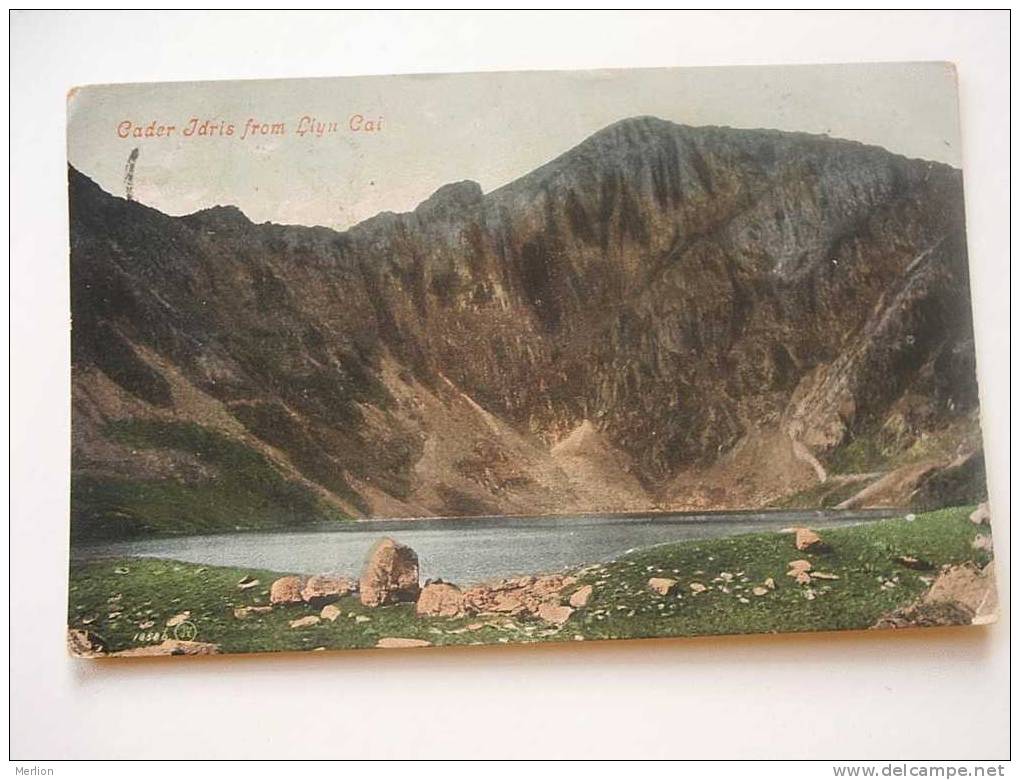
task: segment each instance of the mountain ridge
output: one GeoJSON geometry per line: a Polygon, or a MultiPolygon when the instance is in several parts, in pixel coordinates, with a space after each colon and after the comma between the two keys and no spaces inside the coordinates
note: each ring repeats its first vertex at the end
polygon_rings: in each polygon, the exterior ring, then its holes
{"type": "MultiPolygon", "coordinates": [[[[819,474],[802,452],[823,464],[868,439],[888,461],[968,418],[968,447],[979,446],[960,173],[946,165],[912,160],[854,142],[770,131],[695,128],[642,117],[615,123],[532,172],[487,194],[469,180],[444,185],[409,213],[382,213],[346,230],[253,223],[236,208],[220,206],[178,218],[111,196],[70,168],[75,439],[74,472],[101,484],[110,480],[110,423],[161,416],[177,424],[210,428],[210,419],[181,411],[182,382],[209,401],[223,435],[245,442],[275,470],[342,515],[374,516],[391,506],[406,514],[485,514],[759,506],[814,486],[819,474]],[[598,472],[607,482],[604,505],[556,462],[551,448],[585,425],[624,457],[601,458],[598,472]],[[753,448],[787,453],[771,464],[732,465],[753,448]],[[86,405],[79,396],[102,385],[101,402],[86,405]],[[602,466],[625,462],[630,470],[606,475],[602,466]]],[[[107,503],[80,512],[82,526],[102,527],[112,504],[129,505],[139,527],[146,527],[139,504],[99,490],[107,503]]],[[[154,466],[130,477],[138,483],[174,482],[174,472],[154,466]]]]}

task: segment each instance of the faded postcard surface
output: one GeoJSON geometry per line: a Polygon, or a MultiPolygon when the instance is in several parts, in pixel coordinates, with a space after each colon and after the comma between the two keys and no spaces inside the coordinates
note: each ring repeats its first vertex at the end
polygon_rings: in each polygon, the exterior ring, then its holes
{"type": "Polygon", "coordinates": [[[946,63],[514,73],[93,86],[72,89],[68,101],[73,416],[69,644],[77,656],[189,654],[528,642],[985,623],[997,614],[969,292],[955,73],[946,63]]]}

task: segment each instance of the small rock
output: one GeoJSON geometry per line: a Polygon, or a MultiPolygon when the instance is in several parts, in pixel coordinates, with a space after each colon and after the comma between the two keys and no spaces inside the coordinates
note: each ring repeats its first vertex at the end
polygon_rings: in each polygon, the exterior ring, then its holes
{"type": "Polygon", "coordinates": [[[676,585],[677,580],[668,578],[653,577],[648,580],[647,587],[654,592],[664,596],[668,594],[672,588],[676,585]]]}
{"type": "Polygon", "coordinates": [[[585,585],[573,593],[569,599],[569,606],[576,608],[582,608],[587,605],[593,592],[593,585],[585,585]]]}
{"type": "Polygon", "coordinates": [[[237,584],[239,589],[246,590],[258,586],[261,582],[257,579],[253,578],[249,576],[245,576],[237,584]]]}
{"type": "Polygon", "coordinates": [[[916,515],[912,513],[909,513],[904,516],[905,521],[908,522],[914,522],[916,519],[916,515]]]}
{"type": "Polygon", "coordinates": [[[370,622],[371,618],[365,615],[356,615],[354,619],[356,623],[363,623],[370,622]]]}
{"type": "Polygon", "coordinates": [[[130,571],[128,567],[118,567],[114,569],[114,573],[120,575],[126,575],[130,571]]]}
{"type": "Polygon", "coordinates": [[[812,570],[813,566],[810,561],[801,559],[788,562],[789,571],[787,572],[787,576],[796,576],[797,573],[802,572],[808,572],[812,570]]]}
{"type": "Polygon", "coordinates": [[[758,596],[762,596],[766,595],[769,591],[769,589],[765,587],[761,586],[757,586],[752,589],[753,595],[758,596]]]}
{"type": "Polygon", "coordinates": [[[342,615],[342,611],[332,603],[323,607],[320,613],[320,617],[324,620],[328,620],[333,622],[342,615]]]}
{"type": "Polygon", "coordinates": [[[150,629],[155,625],[154,621],[148,620],[138,624],[138,628],[142,630],[150,629]]]}
{"type": "Polygon", "coordinates": [[[271,586],[270,593],[270,600],[271,604],[278,605],[299,604],[304,602],[301,595],[302,583],[302,579],[297,576],[285,576],[274,581],[271,586]]]}
{"type": "Polygon", "coordinates": [[[832,573],[821,572],[813,572],[809,575],[812,579],[825,580],[839,580],[840,576],[832,573]]]}
{"type": "Polygon", "coordinates": [[[236,619],[244,619],[253,614],[262,614],[272,612],[272,606],[243,606],[234,608],[233,613],[236,619]]]}
{"type": "Polygon", "coordinates": [[[775,590],[776,586],[774,579],[771,577],[765,579],[764,586],[770,590],[775,590]]]}
{"type": "Polygon", "coordinates": [[[166,627],[175,627],[185,622],[190,616],[190,611],[185,611],[173,616],[166,621],[166,627]]]}
{"type": "Polygon", "coordinates": [[[813,600],[817,597],[814,591],[810,589],[806,589],[803,593],[805,599],[809,600],[813,600]]]}
{"type": "Polygon", "coordinates": [[[810,584],[811,580],[811,576],[808,572],[804,571],[800,571],[795,573],[795,581],[799,584],[803,585],[810,584]]]}
{"type": "Polygon", "coordinates": [[[707,591],[708,589],[705,585],[699,582],[692,582],[689,586],[690,590],[694,593],[701,593],[707,591]]]}
{"type": "Polygon", "coordinates": [[[721,572],[719,576],[722,580],[726,582],[731,582],[734,578],[734,574],[727,572],[721,572]]]}
{"type": "Polygon", "coordinates": [[[987,502],[983,502],[972,512],[969,519],[973,523],[977,525],[989,525],[991,521],[991,516],[989,507],[987,502]]]}
{"type": "Polygon", "coordinates": [[[470,631],[474,631],[482,629],[485,625],[482,623],[473,623],[466,625],[466,629],[470,631]]]}
{"type": "Polygon", "coordinates": [[[292,629],[309,627],[318,624],[320,621],[320,617],[316,615],[310,615],[304,617],[289,621],[289,625],[292,629]]]}
{"type": "Polygon", "coordinates": [[[910,555],[902,555],[894,558],[895,562],[905,567],[915,570],[931,570],[935,567],[929,562],[910,555]]]}
{"type": "Polygon", "coordinates": [[[993,552],[993,544],[992,537],[988,535],[981,534],[977,535],[972,543],[972,548],[976,550],[983,551],[990,553],[993,552]]]}
{"type": "Polygon", "coordinates": [[[69,627],[67,635],[68,652],[76,657],[88,658],[103,655],[106,650],[102,639],[89,631],[69,627]]]}
{"type": "Polygon", "coordinates": [[[409,638],[385,637],[378,640],[376,648],[403,648],[426,647],[431,646],[431,642],[425,640],[409,638]]]}
{"type": "Polygon", "coordinates": [[[750,600],[745,597],[741,597],[738,599],[741,603],[745,604],[749,604],[750,600]]]}
{"type": "Polygon", "coordinates": [[[302,600],[314,607],[320,607],[332,602],[336,601],[357,589],[355,583],[348,577],[324,575],[316,575],[308,578],[301,589],[300,593],[302,600]]]}
{"type": "Polygon", "coordinates": [[[454,618],[464,614],[464,596],[462,591],[455,585],[444,583],[434,583],[425,586],[419,595],[416,607],[416,615],[421,616],[430,616],[454,618]]]}
{"type": "Polygon", "coordinates": [[[537,612],[538,617],[543,620],[550,623],[561,625],[568,620],[574,611],[571,607],[557,604],[551,602],[540,605],[537,612]]]}
{"type": "Polygon", "coordinates": [[[795,534],[795,545],[798,550],[803,551],[816,550],[820,549],[824,546],[821,537],[813,531],[807,528],[797,528],[795,534]]]}

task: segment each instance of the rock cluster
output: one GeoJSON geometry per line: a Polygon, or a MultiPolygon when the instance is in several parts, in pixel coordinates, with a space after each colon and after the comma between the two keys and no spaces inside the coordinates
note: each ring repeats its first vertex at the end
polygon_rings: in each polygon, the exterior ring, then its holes
{"type": "Polygon", "coordinates": [[[354,592],[357,588],[357,584],[352,580],[346,577],[325,575],[316,575],[308,578],[299,593],[303,601],[315,607],[320,607],[333,602],[344,596],[354,592]]]}
{"type": "Polygon", "coordinates": [[[572,607],[560,605],[561,591],[575,584],[576,577],[556,574],[543,576],[521,576],[473,586],[463,592],[465,610],[473,614],[533,615],[554,623],[563,623],[573,611],[572,607]]]}
{"type": "Polygon", "coordinates": [[[813,567],[810,561],[799,559],[800,560],[789,561],[786,576],[793,577],[798,584],[809,584],[811,580],[810,572],[813,567]]]}
{"type": "MultiPolygon", "coordinates": [[[[344,614],[335,601],[357,591],[362,604],[373,608],[400,603],[415,602],[415,614],[420,617],[458,618],[468,615],[530,616],[555,625],[562,625],[579,609],[586,607],[595,590],[590,583],[579,587],[577,577],[563,574],[512,577],[475,585],[465,589],[440,580],[426,582],[423,588],[419,582],[419,560],[414,550],[389,538],[382,538],[367,556],[359,582],[355,583],[347,577],[328,575],[305,577],[293,575],[282,577],[273,582],[270,591],[271,605],[308,605],[321,608],[319,615],[306,615],[289,621],[290,628],[306,628],[324,621],[334,622],[344,614]]],[[[270,610],[272,606],[245,606],[235,608],[234,615],[240,618],[270,610]]],[[[380,646],[418,646],[418,640],[388,638],[380,641],[380,646]]],[[[675,580],[662,580],[665,592],[675,585],[675,580]]],[[[367,615],[358,615],[353,618],[358,622],[370,621],[367,615]]]]}
{"type": "Polygon", "coordinates": [[[357,587],[356,583],[348,577],[325,575],[312,575],[306,578],[294,575],[285,576],[274,581],[270,589],[270,604],[275,605],[293,605],[305,603],[315,607],[321,607],[355,591],[357,587]]]}

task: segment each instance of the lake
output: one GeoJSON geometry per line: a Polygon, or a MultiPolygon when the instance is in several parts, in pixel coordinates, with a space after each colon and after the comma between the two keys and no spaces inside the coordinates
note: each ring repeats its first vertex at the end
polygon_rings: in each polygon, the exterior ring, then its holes
{"type": "Polygon", "coordinates": [[[70,554],[77,559],[117,556],[168,558],[200,564],[301,573],[335,573],[357,576],[373,542],[385,535],[409,545],[418,554],[422,578],[436,578],[466,584],[496,577],[554,571],[582,564],[609,561],[632,549],[686,539],[701,539],[779,529],[792,525],[826,528],[872,521],[901,514],[895,510],[864,510],[860,511],[801,511],[658,515],[649,517],[615,516],[466,518],[435,520],[369,520],[340,526],[331,525],[293,531],[253,531],[96,542],[74,545],[70,554]]]}
{"type": "Polygon", "coordinates": [[[897,510],[828,511],[796,511],[658,515],[654,516],[513,517],[467,519],[377,520],[291,531],[244,532],[91,543],[73,546],[71,556],[78,559],[114,556],[132,556],[170,558],[193,563],[300,573],[338,573],[357,576],[372,544],[386,535],[413,548],[419,555],[421,576],[466,584],[508,575],[557,571],[565,567],[612,560],[631,549],[684,540],[704,539],[779,529],[794,525],[807,525],[816,529],[850,525],[901,515],[897,510]]]}

